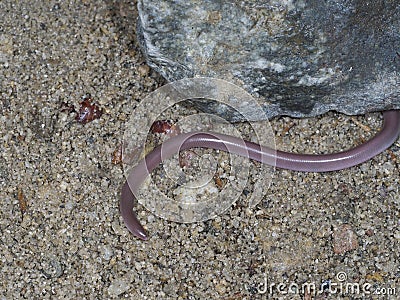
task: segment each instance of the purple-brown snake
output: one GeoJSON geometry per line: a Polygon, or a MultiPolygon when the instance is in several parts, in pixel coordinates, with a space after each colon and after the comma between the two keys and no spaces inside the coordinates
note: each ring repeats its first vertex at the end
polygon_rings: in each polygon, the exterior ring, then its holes
{"type": "Polygon", "coordinates": [[[397,139],[400,133],[400,110],[383,111],[383,117],[384,121],[381,129],[372,139],[361,145],[345,151],[331,154],[316,155],[310,154],[301,154],[289,153],[265,147],[258,144],[235,137],[211,132],[197,132],[181,134],[171,138],[156,148],[143,159],[138,164],[131,172],[122,188],[121,196],[120,209],[122,217],[127,227],[132,234],[143,240],[149,239],[146,232],[138,220],[133,210],[135,199],[135,194],[141,184],[150,173],[156,167],[163,161],[171,157],[179,151],[191,148],[209,148],[226,151],[258,161],[275,166],[278,168],[309,172],[325,172],[339,170],[351,167],[366,161],[390,147],[397,139]]]}

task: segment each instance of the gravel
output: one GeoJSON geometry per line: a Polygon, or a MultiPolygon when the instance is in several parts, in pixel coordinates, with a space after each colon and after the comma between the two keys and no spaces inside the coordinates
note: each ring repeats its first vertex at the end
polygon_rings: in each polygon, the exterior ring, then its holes
{"type": "MultiPolygon", "coordinates": [[[[337,172],[319,174],[276,170],[271,185],[260,203],[252,210],[247,207],[245,193],[226,212],[211,220],[190,224],[180,224],[161,219],[139,205],[137,215],[151,235],[149,241],[143,242],[128,233],[119,214],[119,193],[125,175],[120,164],[112,163],[113,154],[122,142],[124,129],[137,103],[152,91],[165,84],[161,77],[146,66],[135,36],[136,3],[124,1],[86,1],[75,2],[41,1],[6,1],[0,1],[0,132],[1,142],[0,171],[0,299],[266,299],[310,299],[311,292],[301,290],[301,284],[308,283],[324,288],[317,299],[367,299],[366,294],[346,293],[338,288],[339,284],[350,283],[386,293],[400,292],[400,237],[399,144],[362,165],[337,172]],[[101,117],[83,125],[75,120],[79,105],[88,93],[103,111],[101,117]],[[335,243],[346,245],[346,234],[334,235],[336,228],[344,228],[352,235],[351,246],[335,251],[335,243]],[[277,289],[279,283],[293,287],[290,297],[277,289]]],[[[275,118],[271,122],[278,149],[314,153],[335,151],[358,144],[372,136],[381,124],[380,114],[350,117],[331,112],[312,119],[275,118]]],[[[254,162],[248,190],[256,177],[258,164],[254,162]]],[[[190,110],[178,106],[172,119],[190,110]]],[[[386,295],[385,299],[397,299],[396,295],[386,295]]],[[[237,126],[247,132],[245,123],[237,126]]]]}

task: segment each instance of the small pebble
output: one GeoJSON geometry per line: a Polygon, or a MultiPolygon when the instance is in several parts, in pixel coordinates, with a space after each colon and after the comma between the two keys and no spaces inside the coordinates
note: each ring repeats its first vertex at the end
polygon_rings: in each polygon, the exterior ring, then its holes
{"type": "Polygon", "coordinates": [[[130,289],[130,285],[129,284],[126,280],[120,279],[114,279],[108,289],[108,292],[110,296],[118,296],[127,291],[130,289]]]}
{"type": "Polygon", "coordinates": [[[150,67],[147,65],[140,65],[138,68],[138,72],[141,77],[145,77],[149,74],[150,70],[150,67]]]}
{"type": "Polygon", "coordinates": [[[358,242],[356,234],[353,230],[351,226],[348,224],[342,224],[334,230],[333,235],[333,250],[335,254],[343,254],[346,252],[354,250],[358,248],[358,242]]]}

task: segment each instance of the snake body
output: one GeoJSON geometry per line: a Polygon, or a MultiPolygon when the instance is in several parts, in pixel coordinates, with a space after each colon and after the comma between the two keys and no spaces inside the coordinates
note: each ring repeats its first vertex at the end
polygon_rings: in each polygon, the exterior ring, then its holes
{"type": "Polygon", "coordinates": [[[148,236],[145,230],[138,220],[136,215],[133,211],[135,200],[135,195],[139,187],[148,175],[163,161],[171,157],[180,151],[192,148],[209,148],[226,151],[280,168],[298,171],[313,172],[325,172],[339,170],[355,166],[368,160],[380,153],[392,145],[398,139],[400,132],[400,110],[392,110],[383,112],[383,117],[384,121],[381,130],[371,139],[365,143],[348,150],[336,153],[319,155],[290,153],[272,149],[264,146],[235,137],[211,132],[196,132],[180,134],[171,138],[156,148],[143,159],[138,164],[131,172],[122,188],[120,207],[120,211],[123,219],[129,231],[137,237],[143,240],[147,240],[148,236]]]}

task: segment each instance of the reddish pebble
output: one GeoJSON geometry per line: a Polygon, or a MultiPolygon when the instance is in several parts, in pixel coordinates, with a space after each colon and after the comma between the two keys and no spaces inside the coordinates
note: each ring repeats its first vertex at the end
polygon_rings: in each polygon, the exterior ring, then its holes
{"type": "Polygon", "coordinates": [[[188,167],[191,165],[191,162],[195,156],[199,156],[193,151],[191,150],[186,150],[184,151],[180,151],[179,154],[179,164],[181,168],[188,167]]]}
{"type": "Polygon", "coordinates": [[[28,208],[27,200],[26,199],[23,192],[22,188],[18,188],[18,195],[17,195],[19,203],[19,207],[23,218],[24,215],[28,208]]]}
{"type": "Polygon", "coordinates": [[[365,234],[369,237],[370,237],[374,235],[374,231],[371,229],[367,229],[365,232],[365,234]]]}
{"type": "Polygon", "coordinates": [[[171,129],[171,125],[170,121],[166,120],[159,120],[157,121],[156,121],[152,124],[151,129],[150,129],[152,133],[168,133],[171,129]]]}
{"type": "Polygon", "coordinates": [[[343,254],[346,252],[357,249],[359,245],[358,242],[357,237],[351,226],[348,224],[343,224],[336,228],[333,233],[333,250],[335,254],[343,254]]]}
{"type": "Polygon", "coordinates": [[[122,144],[120,144],[117,149],[115,149],[112,155],[112,161],[111,159],[112,164],[122,164],[122,144]]]}
{"type": "Polygon", "coordinates": [[[166,134],[166,136],[170,138],[177,135],[181,133],[181,131],[178,125],[173,123],[171,120],[158,120],[153,123],[150,129],[151,133],[159,133],[166,134]]]}
{"type": "Polygon", "coordinates": [[[93,103],[92,102],[92,98],[88,94],[80,104],[80,107],[77,115],[75,119],[81,124],[85,124],[99,118],[102,114],[102,110],[99,108],[97,104],[93,103]]]}

